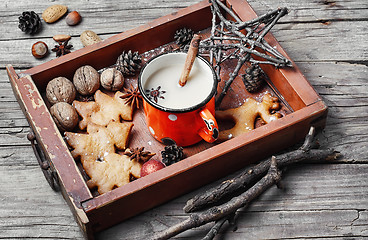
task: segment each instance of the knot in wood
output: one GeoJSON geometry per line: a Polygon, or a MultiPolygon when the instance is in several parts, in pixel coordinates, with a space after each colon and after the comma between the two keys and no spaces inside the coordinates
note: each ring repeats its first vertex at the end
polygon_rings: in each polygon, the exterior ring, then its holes
{"type": "Polygon", "coordinates": [[[194,214],[190,215],[190,217],[195,227],[200,226],[201,226],[200,220],[200,216],[199,218],[198,214],[194,214]]]}
{"type": "Polygon", "coordinates": [[[219,215],[221,212],[219,208],[215,207],[213,208],[212,208],[209,210],[212,215],[219,215]]]}

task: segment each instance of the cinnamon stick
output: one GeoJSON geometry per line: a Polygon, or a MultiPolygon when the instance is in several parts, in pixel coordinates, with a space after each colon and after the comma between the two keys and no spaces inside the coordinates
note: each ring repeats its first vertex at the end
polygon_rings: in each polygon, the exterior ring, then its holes
{"type": "Polygon", "coordinates": [[[179,85],[183,87],[186,83],[193,65],[195,59],[198,52],[199,47],[199,43],[201,39],[201,36],[195,33],[191,41],[189,49],[187,55],[183,70],[181,76],[179,80],[179,85]]]}

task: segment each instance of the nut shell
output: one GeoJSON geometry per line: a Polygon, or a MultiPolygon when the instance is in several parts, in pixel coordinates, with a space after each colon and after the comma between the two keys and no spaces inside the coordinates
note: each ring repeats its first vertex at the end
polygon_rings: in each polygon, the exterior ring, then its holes
{"type": "Polygon", "coordinates": [[[90,30],[86,30],[80,35],[80,39],[84,47],[85,46],[86,46],[94,44],[102,41],[100,37],[94,32],[90,30]]]}
{"type": "Polygon", "coordinates": [[[91,95],[93,94],[99,89],[100,85],[100,75],[92,66],[86,65],[77,69],[74,75],[73,80],[74,85],[77,91],[82,95],[91,95]]]}
{"type": "Polygon", "coordinates": [[[53,79],[47,84],[46,91],[46,96],[48,100],[51,104],[54,104],[59,102],[63,102],[72,103],[76,96],[76,90],[72,82],[66,78],[64,77],[58,77],[53,79]]]}
{"type": "Polygon", "coordinates": [[[53,5],[44,10],[43,14],[42,12],[42,17],[46,23],[52,23],[56,21],[62,17],[67,11],[67,7],[63,5],[53,5]]]}
{"type": "Polygon", "coordinates": [[[78,24],[81,20],[81,16],[77,11],[73,11],[71,12],[67,15],[65,21],[66,19],[66,23],[70,26],[73,26],[78,24]]]}
{"type": "Polygon", "coordinates": [[[48,47],[45,42],[39,41],[32,45],[32,54],[34,57],[39,59],[45,57],[48,53],[48,47]]]}
{"type": "Polygon", "coordinates": [[[78,123],[79,119],[78,120],[78,115],[75,109],[72,105],[65,102],[59,102],[55,104],[50,108],[50,112],[56,124],[60,130],[65,131],[70,131],[74,129],[78,123]]]}
{"type": "Polygon", "coordinates": [[[124,78],[121,72],[114,68],[108,68],[101,73],[101,79],[100,77],[101,85],[105,90],[114,91],[120,90],[123,86],[124,82],[124,78]]]}
{"type": "Polygon", "coordinates": [[[72,38],[71,37],[70,35],[62,34],[56,34],[58,35],[54,35],[53,38],[56,42],[64,42],[72,38]]]}

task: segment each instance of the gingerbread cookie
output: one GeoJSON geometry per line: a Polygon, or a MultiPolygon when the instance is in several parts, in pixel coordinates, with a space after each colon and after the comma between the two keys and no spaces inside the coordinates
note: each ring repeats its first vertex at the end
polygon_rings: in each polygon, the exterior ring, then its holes
{"type": "Polygon", "coordinates": [[[124,99],[120,98],[124,94],[119,91],[118,90],[112,98],[99,90],[97,90],[94,96],[95,101],[87,102],[73,101],[73,105],[82,119],[79,123],[79,128],[83,130],[86,128],[89,123],[92,123],[100,125],[105,126],[111,121],[119,122],[120,118],[124,120],[132,120],[132,115],[133,111],[129,104],[126,104],[124,99]]]}
{"type": "Polygon", "coordinates": [[[130,182],[131,175],[136,178],[140,178],[140,171],[142,164],[135,160],[131,160],[128,156],[115,153],[110,153],[101,160],[96,160],[90,157],[84,159],[82,162],[83,167],[88,175],[91,179],[86,182],[89,188],[97,187],[100,194],[105,193],[113,189],[124,185],[130,182]]]}
{"type": "Polygon", "coordinates": [[[268,93],[263,96],[262,102],[258,102],[252,98],[248,98],[245,103],[241,106],[237,108],[230,109],[222,111],[216,111],[216,117],[219,121],[228,119],[234,121],[235,125],[231,129],[220,131],[219,138],[221,140],[226,140],[237,136],[254,129],[255,121],[257,117],[261,117],[264,122],[268,123],[274,120],[281,118],[283,116],[279,113],[270,113],[272,111],[280,109],[280,105],[277,97],[273,97],[268,93]]]}
{"type": "Polygon", "coordinates": [[[127,145],[129,134],[134,124],[130,122],[119,123],[121,122],[110,122],[106,127],[94,124],[88,124],[87,130],[87,134],[80,133],[66,132],[64,133],[66,141],[70,146],[74,148],[71,152],[74,158],[81,157],[82,162],[86,158],[90,159],[91,156],[94,160],[99,159],[103,159],[107,155],[111,153],[115,153],[115,147],[119,149],[125,149],[127,145]]]}

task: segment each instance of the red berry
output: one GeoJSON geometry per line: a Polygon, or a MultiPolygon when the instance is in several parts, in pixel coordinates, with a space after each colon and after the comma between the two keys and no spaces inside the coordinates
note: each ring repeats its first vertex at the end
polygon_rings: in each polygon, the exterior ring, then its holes
{"type": "Polygon", "coordinates": [[[148,161],[144,163],[141,169],[141,170],[140,174],[142,178],[143,177],[159,170],[165,167],[165,166],[162,162],[152,159],[148,161]]]}

